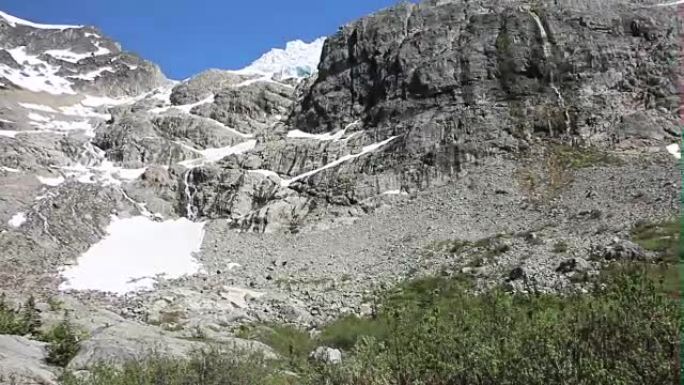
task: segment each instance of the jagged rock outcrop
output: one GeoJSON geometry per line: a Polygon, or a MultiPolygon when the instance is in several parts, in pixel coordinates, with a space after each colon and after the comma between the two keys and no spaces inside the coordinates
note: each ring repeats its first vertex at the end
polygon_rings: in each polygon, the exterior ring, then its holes
{"type": "Polygon", "coordinates": [[[193,112],[199,115],[212,118],[230,127],[235,128],[244,133],[255,133],[269,128],[288,114],[293,103],[293,87],[279,83],[265,82],[257,82],[250,86],[228,87],[216,93],[213,103],[197,107],[193,112]]]}
{"type": "Polygon", "coordinates": [[[118,117],[113,124],[99,131],[94,143],[105,152],[108,159],[119,163],[128,168],[138,168],[153,164],[171,164],[196,157],[196,153],[188,146],[160,137],[153,122],[144,117],[132,115],[118,117]]]}
{"type": "Polygon", "coordinates": [[[201,73],[174,87],[170,96],[170,102],[174,105],[184,105],[198,102],[225,89],[236,85],[251,78],[250,77],[216,69],[212,69],[201,73]]]}

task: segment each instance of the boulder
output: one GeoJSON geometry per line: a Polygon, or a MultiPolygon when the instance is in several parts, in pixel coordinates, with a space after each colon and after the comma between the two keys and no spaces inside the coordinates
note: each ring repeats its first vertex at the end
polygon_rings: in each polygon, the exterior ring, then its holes
{"type": "Polygon", "coordinates": [[[327,347],[320,346],[310,353],[310,359],[323,363],[328,364],[340,364],[342,361],[342,354],[340,350],[327,347]]]}
{"type": "Polygon", "coordinates": [[[55,369],[47,366],[44,361],[46,356],[45,343],[28,340],[28,338],[17,336],[0,335],[0,384],[35,385],[57,385],[56,378],[55,369]]]}
{"type": "Polygon", "coordinates": [[[648,253],[640,246],[628,240],[614,240],[611,244],[603,246],[596,246],[592,248],[592,255],[608,261],[641,261],[649,259],[648,253]]]}
{"type": "MultiPolygon", "coordinates": [[[[205,349],[210,347],[210,341],[205,342],[176,338],[157,327],[127,321],[93,332],[90,338],[82,343],[79,352],[68,365],[68,369],[76,371],[85,370],[103,362],[119,364],[129,360],[141,360],[156,354],[168,357],[185,358],[190,353],[199,349],[205,349]]],[[[219,347],[238,352],[256,352],[272,356],[272,350],[261,343],[236,338],[220,340],[219,347]]]]}
{"type": "Polygon", "coordinates": [[[571,258],[560,263],[556,271],[562,274],[565,274],[573,272],[584,272],[588,271],[591,267],[589,262],[582,258],[571,258]]]}

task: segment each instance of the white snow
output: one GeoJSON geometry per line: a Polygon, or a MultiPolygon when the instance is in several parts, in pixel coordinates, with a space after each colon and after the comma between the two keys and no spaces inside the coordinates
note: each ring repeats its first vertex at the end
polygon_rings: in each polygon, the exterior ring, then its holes
{"type": "Polygon", "coordinates": [[[26,54],[26,46],[21,46],[6,50],[18,64],[38,65],[44,63],[44,62],[38,59],[37,56],[31,55],[26,54]]]}
{"type": "Polygon", "coordinates": [[[36,122],[46,122],[50,121],[50,118],[47,117],[36,113],[29,113],[27,116],[28,119],[33,121],[36,122]]]}
{"type": "Polygon", "coordinates": [[[278,176],[280,175],[275,172],[271,170],[259,169],[255,170],[249,170],[250,173],[253,173],[263,175],[267,177],[272,177],[277,179],[278,180],[282,179],[278,176]]]}
{"type": "Polygon", "coordinates": [[[27,130],[23,131],[9,130],[0,130],[0,136],[5,137],[14,138],[18,135],[33,134],[52,133],[50,131],[38,130],[27,130]]]}
{"type": "Polygon", "coordinates": [[[680,159],[681,159],[680,145],[677,142],[666,147],[667,151],[675,157],[675,158],[680,159]]]}
{"type": "MultiPolygon", "coordinates": [[[[273,76],[269,74],[265,75],[260,75],[257,77],[243,81],[233,86],[235,88],[240,88],[248,86],[255,83],[262,82],[269,82],[274,83],[273,76]]],[[[284,83],[280,83],[281,85],[285,85],[284,83]]]]}
{"type": "Polygon", "coordinates": [[[21,131],[9,130],[0,130],[0,137],[4,137],[15,138],[17,134],[21,133],[21,131]]]}
{"type": "Polygon", "coordinates": [[[57,111],[53,108],[49,106],[30,103],[19,103],[19,105],[25,108],[34,110],[39,111],[53,113],[57,113],[57,111]]]}
{"type": "Polygon", "coordinates": [[[405,192],[403,192],[399,189],[395,190],[391,190],[385,191],[380,195],[409,195],[405,192]]]}
{"type": "Polygon", "coordinates": [[[185,167],[190,168],[198,167],[205,164],[216,162],[230,155],[237,154],[241,154],[252,150],[256,146],[257,140],[250,140],[233,146],[218,148],[207,149],[198,151],[202,156],[201,158],[184,161],[179,163],[185,167]]]}
{"type": "Polygon", "coordinates": [[[41,129],[45,132],[51,132],[63,134],[72,131],[83,131],[86,136],[91,137],[95,137],[95,129],[90,122],[86,120],[82,121],[71,121],[53,120],[40,122],[34,119],[30,124],[41,129]]]}
{"type": "Polygon", "coordinates": [[[111,119],[111,115],[106,113],[100,113],[95,110],[95,107],[87,107],[82,104],[83,103],[79,103],[74,105],[61,107],[60,108],[63,114],[71,116],[83,117],[90,118],[97,118],[107,120],[111,119]]]}
{"type": "Polygon", "coordinates": [[[662,3],[654,5],[654,7],[664,7],[677,5],[684,4],[684,0],[680,0],[671,2],[666,3],[662,3]]]}
{"type": "Polygon", "coordinates": [[[81,28],[84,26],[70,25],[58,25],[42,24],[36,23],[19,18],[0,11],[0,16],[4,19],[13,27],[20,25],[27,26],[39,29],[59,29],[59,30],[75,28],[81,28]]]}
{"type": "Polygon", "coordinates": [[[102,47],[97,43],[95,43],[97,50],[93,52],[81,53],[77,53],[70,50],[59,49],[55,50],[49,50],[45,51],[45,53],[59,60],[60,60],[72,63],[78,63],[79,61],[92,56],[100,56],[110,54],[111,52],[109,49],[102,47]]]}
{"type": "Polygon", "coordinates": [[[397,138],[397,136],[393,136],[383,141],[376,143],[363,147],[362,151],[356,154],[349,154],[344,156],[317,169],[304,173],[288,180],[281,181],[281,186],[287,187],[294,182],[308,177],[324,170],[334,167],[343,163],[357,158],[369,153],[373,152],[397,138]]]}
{"type": "Polygon", "coordinates": [[[83,74],[68,76],[68,78],[72,78],[91,81],[94,80],[99,77],[105,72],[115,73],[114,67],[106,66],[90,72],[83,74]]]}
{"type": "Polygon", "coordinates": [[[309,76],[316,72],[320,59],[325,38],[323,37],[310,43],[306,43],[300,40],[288,42],[285,49],[276,48],[268,52],[248,66],[240,70],[234,72],[240,74],[251,74],[260,75],[270,78],[286,79],[291,78],[304,78],[309,76]]]}
{"type": "Polygon", "coordinates": [[[8,221],[8,223],[11,227],[18,228],[22,226],[26,221],[27,219],[25,213],[21,212],[16,214],[8,221]]]}
{"type": "Polygon", "coordinates": [[[337,141],[341,140],[344,136],[347,130],[356,125],[360,124],[360,119],[349,124],[343,129],[336,132],[331,132],[320,134],[315,134],[307,133],[297,129],[289,131],[287,135],[288,138],[299,139],[311,139],[325,141],[337,141]]]}
{"type": "MultiPolygon", "coordinates": [[[[221,297],[229,301],[234,305],[239,308],[249,308],[247,297],[256,298],[262,297],[265,293],[258,292],[251,290],[235,287],[230,287],[224,286],[221,293],[221,297]]],[[[234,265],[240,266],[240,265],[230,263],[228,269],[230,271],[234,265]]]]}
{"type": "Polygon", "coordinates": [[[58,95],[61,94],[75,94],[71,87],[71,82],[55,74],[61,69],[61,67],[52,65],[39,59],[35,56],[26,54],[26,46],[22,46],[7,50],[18,64],[22,65],[22,69],[16,69],[0,63],[0,74],[17,86],[35,92],[45,92],[58,95]]]}
{"type": "Polygon", "coordinates": [[[4,166],[0,166],[0,170],[7,172],[14,173],[20,173],[20,170],[13,168],[6,167],[4,166]]]}
{"type": "Polygon", "coordinates": [[[313,134],[304,132],[299,130],[290,130],[287,135],[288,138],[307,139],[313,139],[317,140],[326,141],[331,140],[336,141],[342,138],[345,133],[345,130],[340,130],[334,133],[313,134]]]}
{"type": "Polygon", "coordinates": [[[204,223],[196,223],[183,218],[171,221],[157,222],[143,216],[139,216],[125,219],[114,217],[107,229],[108,235],[98,243],[94,245],[78,259],[78,264],[65,269],[62,274],[67,281],[59,289],[64,290],[93,290],[123,294],[134,291],[152,289],[158,275],[170,280],[199,272],[199,265],[192,254],[200,251],[204,233],[204,223]]]}
{"type": "Polygon", "coordinates": [[[116,106],[134,102],[138,99],[134,98],[127,98],[117,99],[106,97],[102,97],[96,96],[88,95],[79,103],[86,107],[116,106]]]}
{"type": "Polygon", "coordinates": [[[210,104],[214,102],[215,96],[212,94],[204,99],[199,101],[195,103],[183,105],[170,105],[168,106],[155,108],[150,110],[151,113],[157,113],[155,114],[161,113],[173,108],[182,111],[189,114],[191,110],[195,107],[206,104],[210,104]]]}
{"type": "Polygon", "coordinates": [[[116,168],[118,169],[113,170],[113,174],[124,180],[133,180],[137,179],[147,170],[146,168],[132,169],[116,168]]]}
{"type": "Polygon", "coordinates": [[[61,177],[46,177],[36,176],[36,177],[39,181],[41,183],[48,186],[55,187],[65,182],[65,181],[64,177],[60,176],[61,177]]]}

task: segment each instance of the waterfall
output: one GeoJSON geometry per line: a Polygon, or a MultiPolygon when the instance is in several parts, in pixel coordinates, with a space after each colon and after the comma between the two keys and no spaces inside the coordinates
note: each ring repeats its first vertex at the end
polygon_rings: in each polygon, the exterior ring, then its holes
{"type": "MultiPolygon", "coordinates": [[[[545,29],[541,20],[537,14],[531,11],[530,14],[534,20],[539,30],[542,41],[543,54],[545,59],[549,59],[551,48],[546,29],[545,29]]],[[[566,134],[570,135],[570,117],[568,111],[566,107],[564,98],[562,94],[558,88],[555,84],[553,80],[553,74],[551,74],[550,79],[550,87],[553,89],[557,96],[560,107],[564,110],[566,134]]]]}
{"type": "Polygon", "coordinates": [[[531,11],[530,14],[535,21],[540,32],[543,44],[543,50],[544,58],[547,59],[550,55],[550,45],[547,32],[545,29],[541,20],[537,14],[531,11]]]}
{"type": "Polygon", "coordinates": [[[185,189],[184,188],[186,203],[186,216],[189,220],[194,221],[197,215],[193,203],[193,192],[190,187],[193,182],[193,178],[192,173],[193,169],[189,169],[184,175],[184,179],[185,189]]]}
{"type": "Polygon", "coordinates": [[[551,83],[551,87],[555,92],[557,96],[560,106],[563,109],[565,118],[566,134],[567,135],[569,135],[571,130],[570,129],[570,117],[567,109],[565,103],[564,99],[560,91],[555,85],[556,84],[551,83]]]}

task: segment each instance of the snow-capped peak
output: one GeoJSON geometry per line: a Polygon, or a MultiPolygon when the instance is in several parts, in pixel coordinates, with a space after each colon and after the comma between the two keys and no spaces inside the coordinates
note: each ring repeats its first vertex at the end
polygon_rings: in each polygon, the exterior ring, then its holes
{"type": "Polygon", "coordinates": [[[299,78],[307,77],[316,72],[320,59],[325,38],[322,37],[310,43],[306,43],[300,40],[288,42],[285,49],[277,48],[270,51],[265,54],[248,66],[236,72],[247,74],[256,74],[278,79],[299,78]]]}
{"type": "Polygon", "coordinates": [[[6,20],[12,27],[16,27],[17,25],[21,25],[39,29],[56,29],[61,30],[75,28],[81,28],[84,26],[68,25],[56,25],[40,24],[29,21],[15,17],[4,12],[0,11],[0,17],[6,20]]]}

